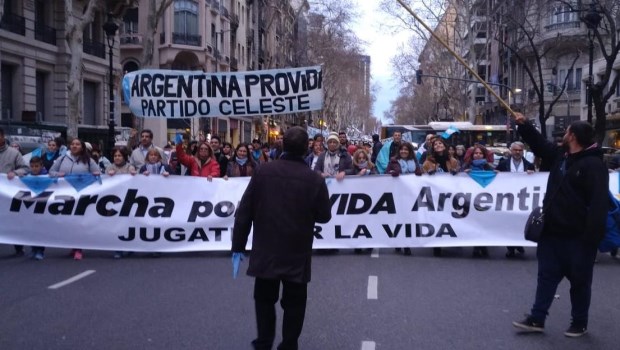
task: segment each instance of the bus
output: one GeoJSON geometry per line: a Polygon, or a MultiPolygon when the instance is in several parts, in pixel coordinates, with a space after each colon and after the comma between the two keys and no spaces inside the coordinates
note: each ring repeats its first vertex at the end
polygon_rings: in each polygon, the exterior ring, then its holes
{"type": "Polygon", "coordinates": [[[488,147],[497,147],[506,148],[513,138],[513,128],[508,129],[506,125],[476,125],[469,122],[431,122],[426,125],[388,125],[382,126],[380,138],[384,140],[390,138],[395,131],[399,131],[403,134],[403,139],[412,143],[417,147],[423,143],[427,134],[434,134],[441,135],[451,127],[455,128],[459,131],[452,134],[448,139],[448,143],[454,145],[461,144],[468,147],[478,143],[482,144],[488,147]]]}

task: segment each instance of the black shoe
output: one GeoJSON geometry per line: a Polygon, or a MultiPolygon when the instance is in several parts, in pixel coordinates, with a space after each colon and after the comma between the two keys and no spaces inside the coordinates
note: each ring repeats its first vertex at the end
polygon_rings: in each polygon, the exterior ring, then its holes
{"type": "Polygon", "coordinates": [[[488,258],[489,256],[488,248],[486,247],[481,247],[480,250],[481,256],[485,258],[488,258]]]}
{"type": "Polygon", "coordinates": [[[433,256],[436,257],[441,257],[442,255],[442,249],[440,248],[433,248],[433,256]]]}
{"type": "Polygon", "coordinates": [[[475,247],[474,246],[472,253],[472,257],[477,258],[483,257],[482,256],[482,254],[479,248],[475,247]]]}
{"type": "Polygon", "coordinates": [[[516,253],[514,251],[508,250],[510,251],[507,251],[505,255],[507,259],[508,258],[514,258],[516,257],[516,253]]]}
{"type": "Polygon", "coordinates": [[[397,253],[400,253],[401,252],[401,248],[396,248],[393,250],[397,253]]]}
{"type": "Polygon", "coordinates": [[[516,249],[519,254],[523,255],[525,253],[524,248],[525,247],[517,247],[516,249]]]}
{"type": "Polygon", "coordinates": [[[354,248],[354,253],[356,254],[360,254],[362,253],[362,249],[358,248],[356,248],[355,250],[354,248]]]}
{"type": "Polygon", "coordinates": [[[26,254],[25,253],[23,249],[18,250],[16,249],[14,256],[17,257],[22,257],[26,254]]]}
{"type": "Polygon", "coordinates": [[[515,321],[511,324],[515,327],[525,332],[534,333],[542,333],[544,330],[544,322],[537,322],[532,319],[530,315],[526,315],[525,319],[521,321],[515,321]]]}
{"type": "Polygon", "coordinates": [[[564,333],[565,336],[574,338],[579,337],[584,335],[588,332],[586,327],[580,327],[573,325],[571,325],[564,333]]]}
{"type": "Polygon", "coordinates": [[[613,248],[610,252],[611,257],[616,258],[618,254],[618,248],[616,247],[617,248],[613,248]]]}
{"type": "Polygon", "coordinates": [[[403,248],[404,252],[404,255],[409,256],[413,255],[412,254],[412,252],[410,248],[403,248]]]}

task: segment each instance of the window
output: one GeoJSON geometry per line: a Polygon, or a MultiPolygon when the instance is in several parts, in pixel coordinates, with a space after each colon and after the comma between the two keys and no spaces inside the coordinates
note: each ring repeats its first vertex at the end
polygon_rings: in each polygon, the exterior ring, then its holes
{"type": "Polygon", "coordinates": [[[47,114],[46,101],[48,97],[46,92],[48,89],[47,85],[49,81],[49,73],[40,71],[36,71],[36,120],[39,122],[46,120],[50,118],[46,118],[47,114]]]}
{"type": "Polygon", "coordinates": [[[216,28],[215,24],[211,24],[211,42],[214,47],[216,44],[216,28]]]}
{"type": "Polygon", "coordinates": [[[138,22],[139,24],[138,17],[138,8],[128,9],[123,19],[123,24],[121,30],[121,34],[133,34],[138,33],[138,22]]]}
{"type": "Polygon", "coordinates": [[[196,2],[188,0],[178,0],[174,2],[174,32],[176,33],[190,35],[198,35],[198,5],[196,2]]]}
{"type": "Polygon", "coordinates": [[[15,67],[8,65],[2,64],[0,74],[1,79],[2,105],[1,104],[2,109],[0,119],[6,120],[9,119],[13,119],[13,107],[14,99],[13,92],[14,88],[13,83],[14,81],[15,67]]]}
{"type": "Polygon", "coordinates": [[[581,91],[582,68],[577,68],[575,69],[560,69],[559,75],[559,79],[557,85],[557,86],[562,87],[565,79],[566,79],[566,90],[569,91],[581,91]],[[569,75],[567,79],[565,78],[569,75]]]}
{"type": "Polygon", "coordinates": [[[82,124],[91,125],[96,125],[98,110],[97,111],[98,101],[97,96],[98,84],[94,82],[84,81],[83,86],[83,117],[82,124]]]}
{"type": "Polygon", "coordinates": [[[551,13],[550,24],[566,23],[579,21],[577,14],[577,12],[571,11],[570,6],[566,5],[560,5],[553,8],[551,13]]]}

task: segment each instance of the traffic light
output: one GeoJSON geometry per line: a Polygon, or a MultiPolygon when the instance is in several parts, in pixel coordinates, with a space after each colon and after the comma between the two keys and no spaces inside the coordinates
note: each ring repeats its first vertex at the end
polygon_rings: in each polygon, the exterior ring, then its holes
{"type": "Polygon", "coordinates": [[[419,69],[415,71],[416,77],[416,81],[417,85],[421,85],[422,83],[422,79],[423,71],[420,69],[419,69]]]}

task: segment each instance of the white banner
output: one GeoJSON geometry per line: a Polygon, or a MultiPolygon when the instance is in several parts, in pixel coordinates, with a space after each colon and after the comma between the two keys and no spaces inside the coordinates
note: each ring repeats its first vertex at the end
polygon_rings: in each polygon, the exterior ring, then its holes
{"type": "MultiPolygon", "coordinates": [[[[0,175],[0,243],[108,250],[173,252],[178,251],[227,250],[231,248],[231,236],[235,210],[248,182],[249,178],[214,179],[212,183],[203,178],[179,176],[175,177],[117,175],[103,178],[78,192],[69,182],[59,179],[36,197],[20,179],[7,180],[6,175],[0,175]]],[[[523,239],[524,222],[533,207],[542,203],[548,173],[528,174],[500,173],[485,189],[466,174],[451,175],[346,177],[342,183],[328,178],[333,218],[329,223],[315,226],[314,248],[497,246],[534,246],[523,239]]],[[[618,172],[610,175],[610,191],[618,194],[618,172]]]]}
{"type": "Polygon", "coordinates": [[[123,92],[130,109],[138,117],[184,118],[199,117],[271,115],[304,112],[322,109],[323,99],[321,66],[240,72],[207,73],[201,71],[141,70],[128,73],[123,78],[123,92]]]}

